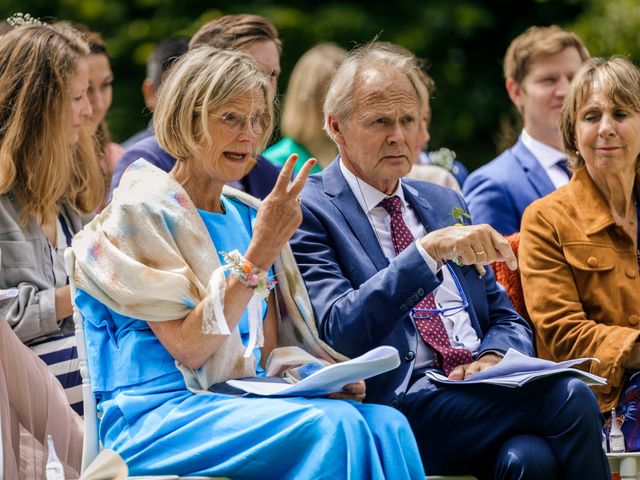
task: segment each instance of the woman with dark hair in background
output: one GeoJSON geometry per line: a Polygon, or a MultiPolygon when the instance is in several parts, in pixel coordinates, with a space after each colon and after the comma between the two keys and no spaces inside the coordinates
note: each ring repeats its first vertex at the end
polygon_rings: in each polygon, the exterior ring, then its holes
{"type": "Polygon", "coordinates": [[[124,151],[122,147],[113,141],[105,118],[112,104],[114,76],[111,67],[110,58],[105,41],[99,33],[90,30],[87,26],[74,22],[61,21],[57,23],[64,28],[71,28],[79,32],[90,48],[90,54],[88,58],[89,72],[89,84],[88,95],[92,112],[87,119],[90,134],[94,137],[96,143],[97,155],[100,168],[104,175],[106,188],[110,185],[111,177],[118,162],[124,151]]]}

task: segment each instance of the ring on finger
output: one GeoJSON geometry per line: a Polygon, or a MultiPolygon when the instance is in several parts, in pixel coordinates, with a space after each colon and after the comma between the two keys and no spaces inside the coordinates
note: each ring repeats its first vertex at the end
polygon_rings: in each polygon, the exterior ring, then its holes
{"type": "Polygon", "coordinates": [[[486,255],[486,253],[483,249],[482,251],[476,252],[474,250],[475,255],[477,256],[486,255]]]}

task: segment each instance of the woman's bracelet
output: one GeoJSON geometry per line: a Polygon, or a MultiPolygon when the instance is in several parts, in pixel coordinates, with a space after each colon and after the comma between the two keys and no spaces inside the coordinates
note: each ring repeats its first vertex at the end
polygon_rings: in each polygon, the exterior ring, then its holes
{"type": "Polygon", "coordinates": [[[247,287],[253,290],[254,295],[261,300],[267,298],[271,289],[273,289],[277,282],[267,278],[267,271],[261,269],[250,262],[237,250],[229,252],[220,252],[224,260],[228,264],[226,268],[229,268],[234,278],[247,287]]]}

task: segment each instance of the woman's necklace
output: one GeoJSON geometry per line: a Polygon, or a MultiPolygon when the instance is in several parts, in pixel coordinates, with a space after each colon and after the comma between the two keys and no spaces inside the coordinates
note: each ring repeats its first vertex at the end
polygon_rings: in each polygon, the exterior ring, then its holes
{"type": "Polygon", "coordinates": [[[624,228],[627,223],[631,226],[635,225],[637,221],[637,201],[635,197],[632,202],[633,202],[633,209],[631,214],[631,218],[624,218],[628,215],[623,216],[618,214],[616,210],[611,208],[611,213],[615,222],[620,226],[624,228]]]}

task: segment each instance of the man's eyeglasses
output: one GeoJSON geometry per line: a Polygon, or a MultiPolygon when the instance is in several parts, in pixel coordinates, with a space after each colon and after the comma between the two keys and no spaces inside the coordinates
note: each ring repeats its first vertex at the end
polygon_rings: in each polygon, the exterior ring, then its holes
{"type": "Polygon", "coordinates": [[[462,302],[461,304],[441,309],[431,309],[415,308],[412,310],[413,318],[422,319],[428,319],[439,314],[444,317],[452,316],[468,308],[469,306],[468,300],[465,293],[460,284],[460,282],[450,265],[445,265],[449,270],[457,289],[462,302]]]}
{"type": "Polygon", "coordinates": [[[228,132],[235,134],[242,132],[248,123],[252,132],[257,135],[261,135],[264,131],[263,120],[264,122],[264,114],[255,114],[247,117],[247,115],[237,112],[228,112],[217,117],[221,123],[228,132]]]}

